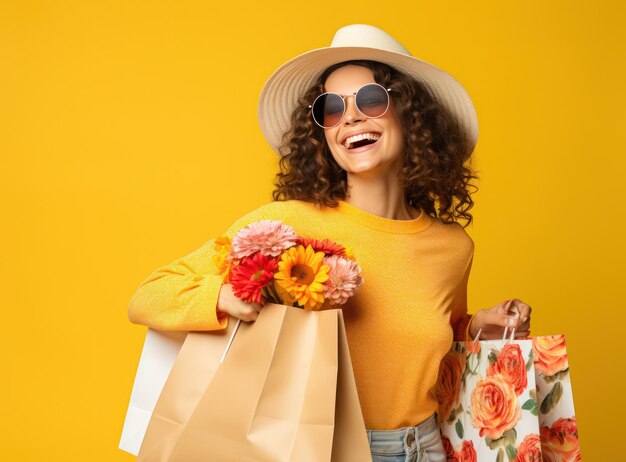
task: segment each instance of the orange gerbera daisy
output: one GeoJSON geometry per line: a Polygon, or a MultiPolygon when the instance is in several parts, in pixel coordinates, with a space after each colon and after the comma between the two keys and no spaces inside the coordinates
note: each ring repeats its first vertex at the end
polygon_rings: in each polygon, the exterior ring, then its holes
{"type": "Polygon", "coordinates": [[[213,246],[214,253],[212,257],[213,262],[218,272],[222,275],[223,281],[226,281],[229,275],[230,269],[230,262],[228,258],[232,248],[230,239],[226,236],[216,237],[214,241],[214,248],[213,246]]]}
{"type": "MultiPolygon", "coordinates": [[[[278,264],[278,270],[274,275],[277,285],[284,290],[285,300],[293,300],[306,310],[319,310],[324,301],[324,290],[323,283],[328,280],[329,265],[323,264],[324,253],[314,251],[310,244],[306,247],[300,245],[290,248],[282,254],[281,260],[278,264]]],[[[279,295],[283,295],[279,289],[279,295]]]]}

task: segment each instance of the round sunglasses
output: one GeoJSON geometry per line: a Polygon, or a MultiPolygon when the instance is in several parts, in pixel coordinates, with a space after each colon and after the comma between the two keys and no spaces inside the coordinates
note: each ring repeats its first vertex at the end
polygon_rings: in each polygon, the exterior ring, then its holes
{"type": "Polygon", "coordinates": [[[359,112],[368,118],[378,118],[383,116],[388,110],[390,101],[389,96],[389,92],[394,90],[388,89],[377,83],[369,83],[358,89],[355,93],[343,96],[333,92],[327,92],[318,96],[310,106],[313,119],[317,125],[325,129],[333,128],[339,124],[345,115],[346,107],[345,98],[351,96],[355,96],[355,104],[359,112]]]}

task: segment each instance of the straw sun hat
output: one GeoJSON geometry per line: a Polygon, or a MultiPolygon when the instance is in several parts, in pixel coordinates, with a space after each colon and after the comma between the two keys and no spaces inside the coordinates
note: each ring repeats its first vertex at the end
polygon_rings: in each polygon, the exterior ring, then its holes
{"type": "Polygon", "coordinates": [[[387,64],[413,77],[427,86],[435,97],[456,117],[468,140],[469,153],[475,148],[478,134],[477,116],[471,99],[461,84],[449,74],[431,64],[412,56],[403,46],[387,33],[371,25],[355,24],[340,28],[336,33],[330,46],[313,50],[302,54],[285,63],[274,72],[267,81],[262,90],[259,101],[258,114],[261,130],[269,143],[277,153],[282,140],[282,136],[290,127],[291,115],[297,105],[297,100],[312,84],[325,69],[333,65],[344,61],[362,59],[376,61],[387,64]]]}

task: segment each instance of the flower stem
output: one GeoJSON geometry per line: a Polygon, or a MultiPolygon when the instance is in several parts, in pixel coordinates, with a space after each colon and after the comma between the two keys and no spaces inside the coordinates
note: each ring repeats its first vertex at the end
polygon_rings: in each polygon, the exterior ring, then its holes
{"type": "Polygon", "coordinates": [[[281,299],[276,290],[274,287],[273,282],[271,282],[264,288],[268,290],[267,291],[269,295],[268,299],[273,303],[281,304],[282,303],[281,299]]]}
{"type": "Polygon", "coordinates": [[[269,290],[267,286],[262,289],[262,293],[265,298],[267,302],[273,302],[272,299],[273,298],[269,292],[269,290]]]}

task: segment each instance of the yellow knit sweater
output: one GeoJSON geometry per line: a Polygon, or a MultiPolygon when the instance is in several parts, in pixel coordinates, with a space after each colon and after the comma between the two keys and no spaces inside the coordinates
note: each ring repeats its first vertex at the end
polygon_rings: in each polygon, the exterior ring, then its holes
{"type": "MultiPolygon", "coordinates": [[[[225,234],[231,238],[242,227],[261,219],[278,220],[293,227],[298,235],[318,239],[327,238],[352,249],[361,268],[364,282],[357,294],[343,307],[347,335],[357,388],[367,429],[388,430],[419,424],[438,408],[432,392],[436,382],[440,360],[450,348],[453,337],[463,339],[468,320],[466,297],[467,285],[473,254],[473,242],[459,224],[446,224],[423,213],[417,218],[409,220],[394,220],[373,215],[342,201],[337,208],[319,207],[304,201],[291,200],[270,202],[247,214],[235,222],[225,234]]],[[[129,303],[129,319],[133,322],[161,330],[215,330],[224,328],[228,320],[215,312],[221,283],[211,258],[214,240],[210,240],[194,252],[156,270],[143,281],[129,303]]]]}

